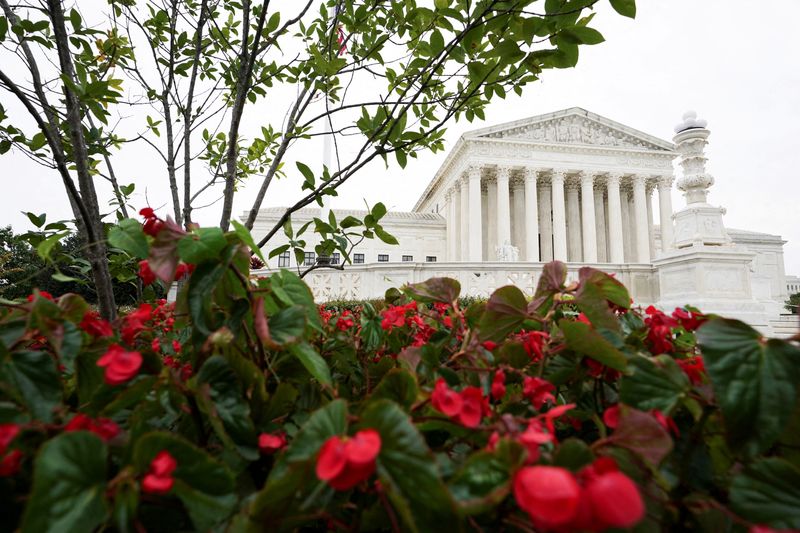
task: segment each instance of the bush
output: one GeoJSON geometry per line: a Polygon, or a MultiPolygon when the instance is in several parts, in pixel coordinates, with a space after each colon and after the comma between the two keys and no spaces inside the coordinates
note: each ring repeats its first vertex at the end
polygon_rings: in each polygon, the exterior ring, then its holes
{"type": "Polygon", "coordinates": [[[499,288],[487,301],[461,307],[458,282],[440,277],[403,288],[381,311],[367,303],[359,310],[319,311],[307,286],[289,270],[250,280],[247,233],[199,229],[189,235],[166,224],[125,229],[132,253],[151,253],[141,272],[169,283],[179,270],[188,277],[175,304],[143,304],[111,325],[98,318],[80,297],[34,294],[28,302],[5,307],[0,320],[0,508],[3,530],[41,531],[138,530],[385,530],[406,531],[509,530],[600,531],[605,529],[743,531],[757,527],[800,528],[800,413],[798,406],[800,351],[795,343],[765,338],[743,323],[681,308],[670,314],[632,307],[627,290],[610,275],[585,267],[578,282],[565,287],[566,269],[560,262],[547,265],[532,302],[513,286],[499,288]]]}

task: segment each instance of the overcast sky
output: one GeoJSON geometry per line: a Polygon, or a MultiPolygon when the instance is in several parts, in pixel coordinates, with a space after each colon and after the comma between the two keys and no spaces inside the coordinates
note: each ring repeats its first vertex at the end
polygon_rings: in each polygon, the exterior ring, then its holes
{"type": "MultiPolygon", "coordinates": [[[[795,22],[800,19],[800,0],[639,0],[636,21],[619,17],[603,6],[593,24],[606,36],[605,44],[581,47],[580,63],[573,69],[545,72],[543,81],[527,87],[522,97],[493,101],[486,114],[486,122],[452,124],[447,135],[448,148],[465,131],[570,107],[578,106],[666,140],[672,139],[673,128],[687,109],[695,109],[709,124],[708,168],[716,180],[709,202],[726,207],[725,226],[781,235],[786,241],[785,258],[787,274],[800,274],[800,174],[800,45],[795,22]]],[[[365,198],[370,204],[381,200],[392,210],[410,210],[446,156],[446,151],[410,160],[406,170],[376,162],[344,186],[333,203],[334,208],[362,208],[365,198]]],[[[12,224],[18,232],[30,225],[21,211],[49,212],[49,219],[72,218],[58,175],[32,164],[20,156],[0,156],[0,173],[5,184],[0,200],[0,224],[12,224]]],[[[118,169],[123,183],[137,181],[137,205],[163,205],[169,196],[162,169],[143,149],[120,155],[118,169]]],[[[264,206],[285,206],[299,195],[298,180],[291,178],[278,181],[269,193],[264,206]]],[[[253,184],[239,191],[234,212],[240,213],[251,205],[257,187],[253,184]]],[[[246,113],[252,123],[262,116],[269,120],[274,110],[266,101],[246,113]]],[[[215,205],[197,214],[201,224],[217,224],[220,208],[215,205]]],[[[678,190],[672,193],[676,210],[685,204],[678,190]]],[[[302,155],[307,163],[322,159],[311,150],[302,155]]],[[[81,8],[94,2],[80,1],[81,8]]],[[[10,97],[2,93],[4,106],[10,97]]]]}

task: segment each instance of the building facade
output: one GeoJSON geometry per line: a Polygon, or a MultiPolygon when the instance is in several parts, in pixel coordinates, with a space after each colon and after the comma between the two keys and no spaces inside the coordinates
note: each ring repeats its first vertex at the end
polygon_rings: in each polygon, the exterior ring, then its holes
{"type": "MultiPolygon", "coordinates": [[[[768,332],[787,295],[783,258],[783,241],[779,236],[724,228],[723,209],[707,203],[708,191],[715,181],[705,170],[705,147],[710,132],[694,113],[687,113],[671,143],[579,108],[573,108],[469,132],[461,137],[410,212],[387,214],[382,225],[399,239],[399,246],[390,246],[376,240],[366,240],[355,249],[354,263],[341,271],[315,270],[307,278],[318,300],[380,297],[387,288],[436,276],[457,277],[465,294],[485,297],[498,287],[513,283],[531,295],[543,264],[552,260],[565,261],[573,273],[586,264],[614,273],[629,287],[636,302],[664,306],[691,304],[707,310],[740,317],[768,332]],[[674,185],[685,194],[686,206],[673,210],[671,191],[674,185]],[[679,179],[674,179],[673,162],[677,157],[681,168],[679,179]]],[[[262,210],[253,231],[256,238],[270,230],[285,210],[275,208],[262,210]]],[[[292,222],[297,226],[320,215],[318,208],[296,212],[292,222]]],[[[292,256],[270,259],[269,268],[297,267],[292,256]]],[[[306,264],[314,264],[313,241],[309,239],[306,264]]],[[[270,248],[283,244],[277,235],[270,248]]],[[[352,213],[336,211],[340,217],[352,213]]]]}

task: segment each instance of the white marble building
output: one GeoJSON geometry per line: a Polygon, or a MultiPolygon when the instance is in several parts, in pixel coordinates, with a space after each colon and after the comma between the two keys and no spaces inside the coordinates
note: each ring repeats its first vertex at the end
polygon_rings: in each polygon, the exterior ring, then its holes
{"type": "MultiPolygon", "coordinates": [[[[787,294],[783,258],[783,241],[779,236],[724,228],[724,209],[707,204],[707,195],[715,180],[706,172],[704,150],[710,131],[690,112],[677,128],[674,142],[665,141],[577,107],[464,133],[409,213],[388,213],[383,226],[401,242],[395,247],[376,240],[363,242],[355,251],[355,263],[342,271],[316,270],[306,278],[319,300],[379,297],[388,287],[444,275],[460,279],[463,293],[487,296],[493,289],[511,283],[532,294],[543,264],[554,259],[567,262],[572,273],[585,264],[616,273],[629,288],[636,302],[668,307],[690,303],[704,309],[740,317],[768,332],[780,313],[787,294]],[[670,197],[673,184],[684,193],[686,204],[675,212],[670,197]],[[677,157],[681,168],[679,180],[675,181],[673,162],[677,157]],[[654,219],[656,201],[659,220],[654,219]]],[[[284,209],[263,209],[253,230],[257,239],[272,227],[284,209]]],[[[307,209],[292,217],[296,226],[319,215],[319,209],[307,209]]],[[[271,260],[269,267],[296,267],[293,255],[271,260]]],[[[269,249],[286,242],[276,235],[269,249]]],[[[349,212],[336,211],[341,218],[349,212]]]]}

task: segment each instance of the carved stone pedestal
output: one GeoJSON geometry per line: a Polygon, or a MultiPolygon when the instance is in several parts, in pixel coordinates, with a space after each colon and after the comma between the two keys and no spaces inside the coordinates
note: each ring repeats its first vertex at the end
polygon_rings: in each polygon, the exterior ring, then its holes
{"type": "Polygon", "coordinates": [[[751,265],[755,254],[735,246],[722,247],[701,245],[694,245],[687,248],[673,251],[653,262],[658,276],[660,297],[656,306],[666,311],[671,311],[676,307],[691,305],[707,313],[712,313],[743,320],[765,334],[770,334],[769,313],[765,306],[753,297],[751,279],[751,265]]]}
{"type": "Polygon", "coordinates": [[[705,204],[700,204],[696,203],[686,207],[676,213],[672,217],[675,223],[674,236],[674,247],[679,248],[696,245],[725,245],[730,244],[731,240],[724,228],[723,217],[726,209],[705,204]]]}

